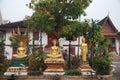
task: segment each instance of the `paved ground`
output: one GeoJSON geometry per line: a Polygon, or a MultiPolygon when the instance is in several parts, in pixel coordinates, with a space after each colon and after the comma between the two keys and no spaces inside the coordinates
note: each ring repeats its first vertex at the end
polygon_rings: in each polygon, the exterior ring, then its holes
{"type": "Polygon", "coordinates": [[[120,80],[120,56],[115,56],[112,63],[113,67],[115,68],[113,73],[113,77],[111,78],[105,79],[108,80],[120,80]]]}

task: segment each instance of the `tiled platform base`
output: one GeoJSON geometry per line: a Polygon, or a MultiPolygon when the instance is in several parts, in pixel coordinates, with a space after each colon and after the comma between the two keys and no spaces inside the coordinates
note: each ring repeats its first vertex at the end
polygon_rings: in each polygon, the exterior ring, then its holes
{"type": "Polygon", "coordinates": [[[8,74],[8,76],[13,74],[16,75],[27,75],[27,68],[21,67],[9,67],[5,73],[3,74],[7,76],[8,74]]]}

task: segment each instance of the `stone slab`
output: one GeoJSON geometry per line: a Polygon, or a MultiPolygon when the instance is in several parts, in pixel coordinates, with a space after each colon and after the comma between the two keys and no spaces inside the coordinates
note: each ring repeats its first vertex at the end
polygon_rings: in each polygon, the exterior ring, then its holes
{"type": "Polygon", "coordinates": [[[25,76],[29,73],[25,72],[5,72],[4,74],[5,76],[9,76],[13,74],[16,75],[20,75],[25,76]]]}
{"type": "Polygon", "coordinates": [[[64,75],[64,72],[43,72],[43,75],[64,75]]]}

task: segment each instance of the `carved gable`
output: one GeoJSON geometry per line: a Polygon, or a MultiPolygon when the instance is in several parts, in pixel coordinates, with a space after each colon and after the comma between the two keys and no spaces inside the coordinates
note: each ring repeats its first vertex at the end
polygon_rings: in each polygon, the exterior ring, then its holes
{"type": "Polygon", "coordinates": [[[116,32],[112,25],[108,22],[106,22],[102,27],[102,33],[116,33],[116,32]]]}

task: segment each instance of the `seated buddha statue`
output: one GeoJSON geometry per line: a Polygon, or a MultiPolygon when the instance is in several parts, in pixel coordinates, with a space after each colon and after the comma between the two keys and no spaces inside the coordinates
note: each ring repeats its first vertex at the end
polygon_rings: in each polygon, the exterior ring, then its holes
{"type": "Polygon", "coordinates": [[[52,58],[59,58],[63,55],[60,54],[60,50],[58,46],[56,46],[56,42],[57,44],[56,40],[51,41],[53,42],[53,45],[50,50],[50,54],[47,54],[47,57],[52,58]]]}
{"type": "Polygon", "coordinates": [[[25,45],[23,41],[20,41],[19,44],[19,48],[17,50],[17,54],[12,55],[16,58],[23,58],[27,56],[26,53],[26,49],[25,45]]]}

